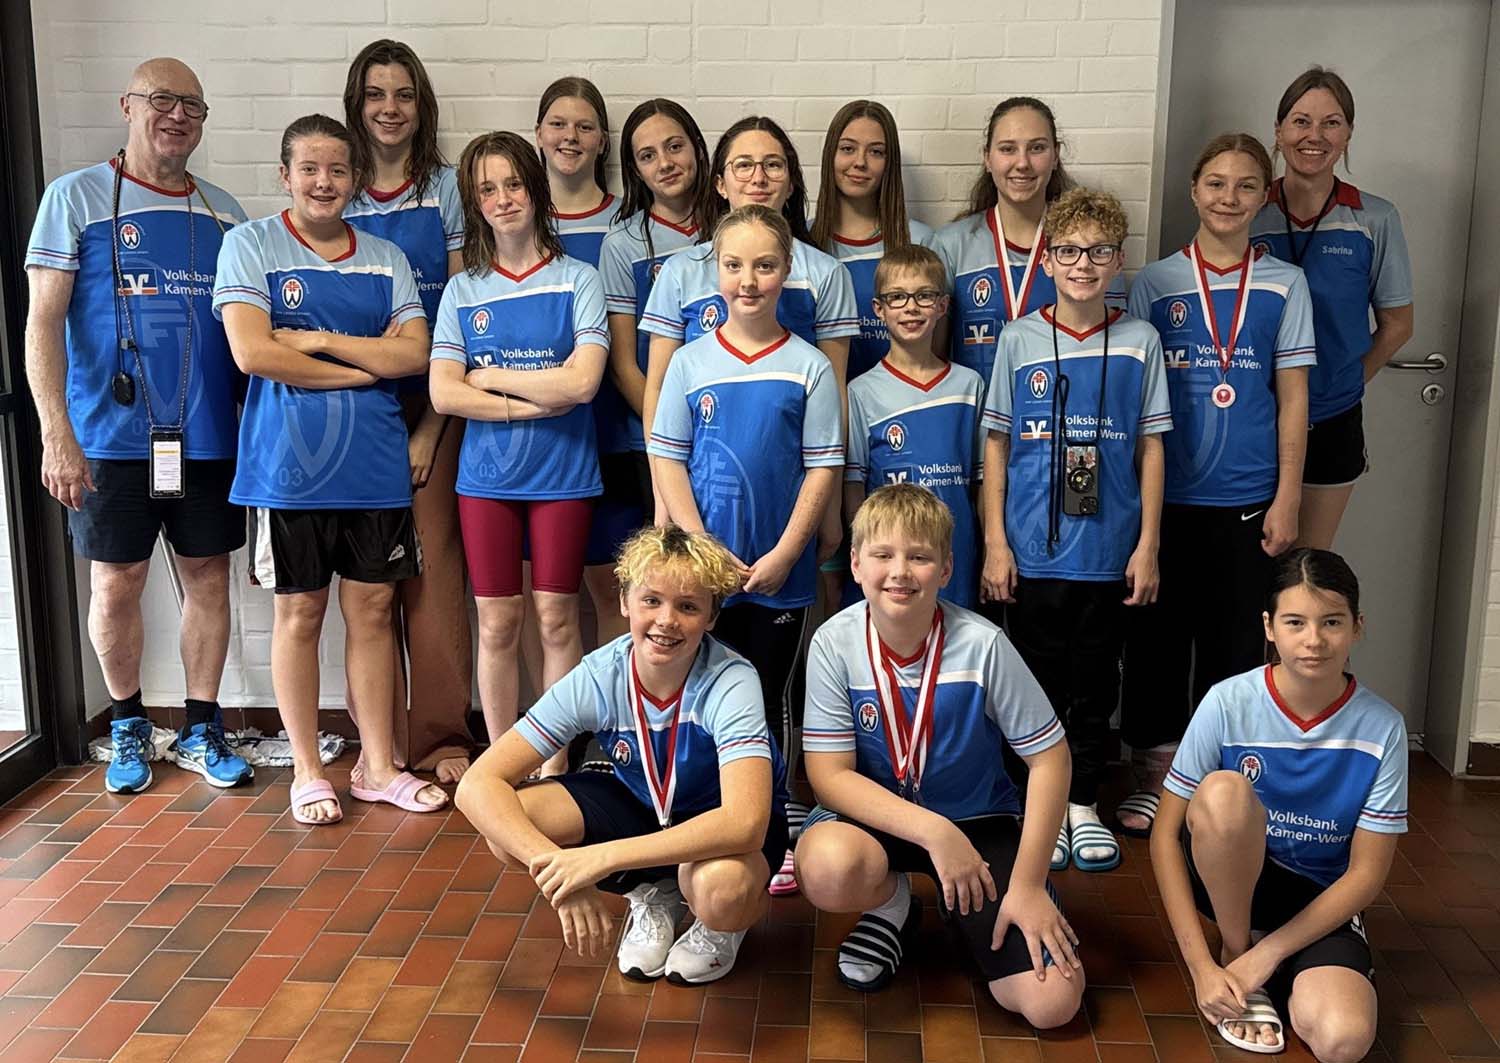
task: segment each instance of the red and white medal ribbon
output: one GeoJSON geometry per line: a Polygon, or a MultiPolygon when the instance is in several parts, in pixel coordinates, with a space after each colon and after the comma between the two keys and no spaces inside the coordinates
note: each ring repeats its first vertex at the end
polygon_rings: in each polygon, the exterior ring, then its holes
{"type": "Polygon", "coordinates": [[[630,656],[630,671],[629,698],[637,737],[642,769],[653,806],[660,824],[664,828],[670,825],[676,783],[675,760],[679,718],[684,691],[679,690],[670,705],[672,714],[668,734],[665,764],[658,766],[645,705],[646,695],[637,673],[633,651],[630,656]]]}
{"type": "Polygon", "coordinates": [[[1193,267],[1195,284],[1207,327],[1216,352],[1220,369],[1220,382],[1213,392],[1214,404],[1225,409],[1234,402],[1234,390],[1225,379],[1232,364],[1237,341],[1243,326],[1248,307],[1248,295],[1255,256],[1253,248],[1247,247],[1241,266],[1231,331],[1226,342],[1222,341],[1205,268],[1199,256],[1196,239],[1189,244],[1188,253],[1193,267]],[[1226,397],[1228,401],[1221,401],[1221,391],[1226,397]]]}
{"type": "Polygon", "coordinates": [[[1014,321],[1025,315],[1025,307],[1038,270],[1037,267],[1045,247],[1044,226],[1045,214],[1037,226],[1018,288],[1013,285],[1007,245],[998,204],[991,212],[991,227],[996,249],[998,271],[1000,276],[1005,307],[1006,321],[1014,321]]]}
{"type": "Polygon", "coordinates": [[[867,613],[866,626],[866,646],[882,717],[891,764],[898,786],[904,792],[908,789],[919,790],[932,732],[936,685],[944,640],[943,611],[938,608],[924,646],[922,671],[917,693],[916,711],[908,723],[897,676],[889,653],[881,644],[873,623],[867,613]]]}

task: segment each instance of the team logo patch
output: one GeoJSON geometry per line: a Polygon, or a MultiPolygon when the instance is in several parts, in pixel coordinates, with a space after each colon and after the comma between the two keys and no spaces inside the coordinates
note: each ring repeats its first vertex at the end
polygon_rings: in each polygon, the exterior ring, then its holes
{"type": "Polygon", "coordinates": [[[1264,768],[1261,756],[1257,753],[1250,752],[1242,755],[1238,763],[1238,770],[1252,785],[1256,783],[1262,775],[1264,768]]]}
{"type": "Polygon", "coordinates": [[[1267,240],[1260,240],[1253,243],[1254,256],[1257,260],[1260,258],[1271,254],[1271,246],[1267,240]]]}
{"type": "Polygon", "coordinates": [[[282,302],[287,309],[297,309],[303,301],[305,293],[304,283],[298,278],[294,276],[284,279],[280,291],[282,302]]]}
{"type": "Polygon", "coordinates": [[[912,469],[908,466],[902,467],[892,468],[885,471],[886,484],[899,484],[913,482],[912,477],[912,469]]]}
{"type": "Polygon", "coordinates": [[[698,399],[698,409],[701,420],[706,424],[711,423],[716,415],[717,407],[717,397],[712,391],[704,391],[698,399]]]}
{"type": "Polygon", "coordinates": [[[857,706],[856,715],[860,728],[868,733],[873,733],[878,725],[878,709],[872,701],[864,701],[857,706]]]}
{"type": "Polygon", "coordinates": [[[892,451],[898,452],[903,450],[907,437],[907,431],[902,423],[898,421],[888,425],[884,434],[886,442],[892,451]]]}
{"type": "Polygon", "coordinates": [[[981,276],[974,281],[971,287],[971,299],[975,307],[981,308],[987,305],[993,293],[993,284],[987,277],[981,276]]]}
{"type": "Polygon", "coordinates": [[[487,332],[490,325],[491,318],[490,311],[486,308],[480,308],[475,311],[471,317],[471,325],[474,331],[478,335],[483,335],[487,332]]]}
{"type": "Polygon", "coordinates": [[[118,232],[121,245],[127,249],[133,250],[139,247],[142,236],[142,232],[138,224],[132,221],[126,221],[120,224],[118,232]]]}
{"type": "Polygon", "coordinates": [[[719,307],[714,303],[709,303],[703,307],[700,313],[700,326],[705,332],[712,331],[719,325],[721,318],[719,307]]]}
{"type": "Polygon", "coordinates": [[[1033,398],[1040,399],[1046,396],[1049,386],[1049,377],[1045,369],[1037,366],[1031,373],[1028,379],[1028,385],[1033,398]]]}
{"type": "Polygon", "coordinates": [[[1181,299],[1174,299],[1168,309],[1168,318],[1172,328],[1181,328],[1186,321],[1188,314],[1188,307],[1185,301],[1181,299]]]}
{"type": "Polygon", "coordinates": [[[158,294],[159,289],[155,270],[149,269],[141,271],[122,271],[119,275],[120,283],[117,290],[120,296],[154,296],[158,294]]]}
{"type": "Polygon", "coordinates": [[[622,766],[628,766],[631,760],[631,752],[629,744],[622,738],[617,740],[613,747],[611,755],[616,762],[622,766]]]}

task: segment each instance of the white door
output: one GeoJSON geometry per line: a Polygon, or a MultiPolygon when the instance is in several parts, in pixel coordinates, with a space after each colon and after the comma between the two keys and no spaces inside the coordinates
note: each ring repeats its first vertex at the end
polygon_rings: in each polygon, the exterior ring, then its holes
{"type": "Polygon", "coordinates": [[[1446,372],[1383,369],[1365,397],[1364,418],[1371,470],[1358,484],[1335,546],[1360,576],[1368,633],[1353,662],[1360,679],[1404,711],[1410,731],[1423,731],[1451,421],[1451,405],[1477,153],[1476,146],[1491,5],[1488,0],[1428,0],[1396,2],[1225,0],[1178,0],[1173,38],[1161,253],[1184,246],[1197,224],[1187,193],[1190,166],[1204,142],[1215,133],[1242,130],[1257,134],[1270,149],[1279,94],[1298,73],[1314,63],[1334,69],[1348,81],[1357,103],[1348,180],[1395,202],[1403,219],[1414,275],[1415,335],[1396,358],[1410,364],[1438,351],[1447,361],[1446,372]]]}

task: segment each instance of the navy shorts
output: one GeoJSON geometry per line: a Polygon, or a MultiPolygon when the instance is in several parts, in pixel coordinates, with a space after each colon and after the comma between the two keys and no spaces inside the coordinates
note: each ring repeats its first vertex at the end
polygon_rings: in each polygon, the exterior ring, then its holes
{"type": "Polygon", "coordinates": [[[1304,473],[1304,485],[1329,487],[1351,485],[1369,469],[1362,415],[1362,403],[1358,403],[1350,409],[1311,426],[1308,433],[1304,473]]]}
{"type": "MultiPolygon", "coordinates": [[[[662,829],[653,810],[642,803],[613,772],[585,771],[568,774],[549,780],[563,786],[580,810],[584,823],[583,846],[656,833],[662,829]]],[[[772,874],[779,870],[789,846],[785,809],[773,806],[761,852],[768,866],[767,885],[772,874]]],[[[606,892],[622,894],[639,885],[677,876],[677,866],[625,870],[598,882],[598,888],[606,892]]],[[[673,822],[683,822],[693,816],[678,816],[673,822]]]]}
{"type": "Polygon", "coordinates": [[[149,560],[159,532],[163,529],[176,555],[199,559],[226,554],[246,544],[246,510],[228,501],[235,470],[234,460],[185,460],[183,468],[183,497],[157,500],[150,497],[147,460],[88,460],[95,491],[85,492],[81,510],[68,510],[68,522],[76,553],[89,560],[117,564],[133,564],[149,560]]]}

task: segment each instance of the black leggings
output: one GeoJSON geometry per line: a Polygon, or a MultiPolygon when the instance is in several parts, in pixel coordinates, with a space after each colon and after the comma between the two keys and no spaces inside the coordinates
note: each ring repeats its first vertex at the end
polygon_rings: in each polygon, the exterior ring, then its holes
{"type": "Polygon", "coordinates": [[[760,678],[768,726],[789,767],[794,763],[794,728],[800,726],[802,712],[796,684],[800,681],[803,636],[808,608],[779,609],[746,602],[726,607],[721,611],[713,630],[715,637],[748,659],[755,668],[760,678]]]}

